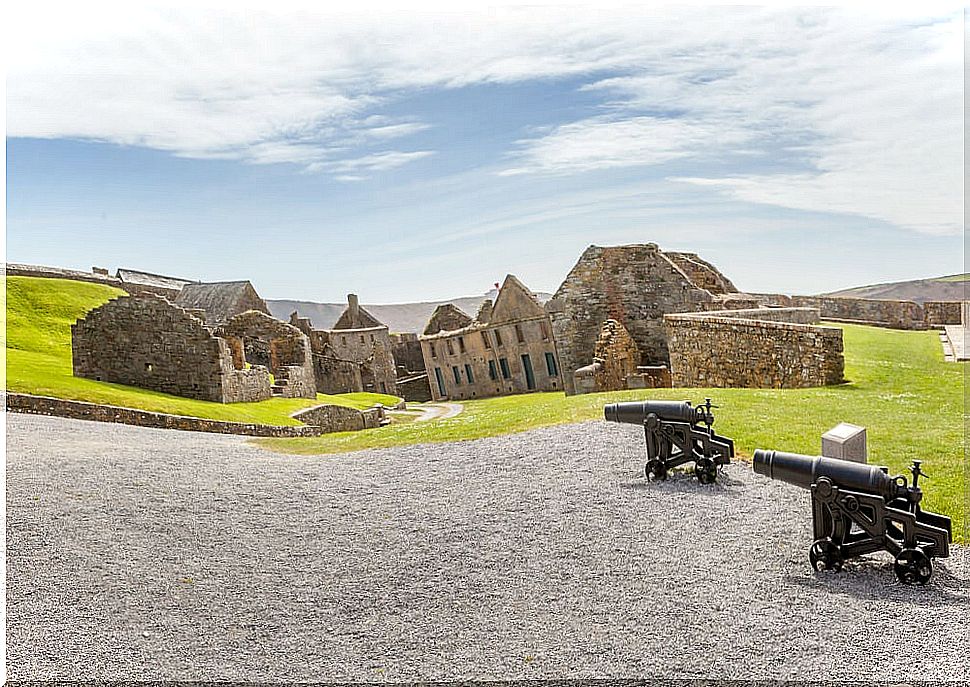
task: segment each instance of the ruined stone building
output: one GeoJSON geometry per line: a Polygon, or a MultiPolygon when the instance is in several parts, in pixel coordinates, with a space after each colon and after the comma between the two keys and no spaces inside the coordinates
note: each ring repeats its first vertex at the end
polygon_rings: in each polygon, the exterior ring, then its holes
{"type": "Polygon", "coordinates": [[[309,319],[301,317],[296,311],[291,315],[290,322],[308,336],[313,354],[313,362],[318,390],[323,393],[342,393],[370,391],[395,395],[397,391],[397,374],[388,327],[379,321],[359,305],[358,297],[351,293],[348,297],[348,305],[331,330],[314,330],[309,319]]]}
{"type": "Polygon", "coordinates": [[[315,392],[312,376],[306,370],[310,354],[309,343],[300,332],[282,323],[264,321],[262,313],[247,313],[229,321],[224,332],[228,338],[222,338],[205,326],[199,310],[187,310],[155,294],[118,297],[92,310],[71,326],[74,376],[139,387],[190,398],[224,403],[260,401],[275,395],[314,398],[315,392]],[[277,375],[277,385],[271,382],[270,369],[277,375]]]}
{"type": "Polygon", "coordinates": [[[508,274],[493,304],[486,299],[474,319],[451,304],[441,306],[435,311],[420,338],[425,367],[428,371],[433,400],[474,398],[537,391],[554,391],[562,388],[562,381],[549,318],[532,293],[514,276],[508,274]]]}
{"type": "Polygon", "coordinates": [[[669,365],[667,336],[663,318],[665,314],[755,307],[759,304],[754,298],[738,292],[731,282],[715,268],[694,254],[661,251],[655,243],[609,247],[589,246],[545,307],[551,319],[566,392],[575,393],[574,371],[594,362],[596,346],[604,323],[611,319],[621,324],[631,337],[639,353],[641,366],[669,365]]]}
{"type": "Polygon", "coordinates": [[[204,320],[207,326],[214,327],[223,324],[236,315],[253,310],[269,315],[271,314],[266,304],[256,291],[250,281],[236,281],[184,284],[174,301],[175,304],[187,309],[198,310],[204,312],[204,320]]]}
{"type": "Polygon", "coordinates": [[[618,321],[610,319],[603,324],[595,345],[593,360],[591,364],[578,368],[574,373],[573,383],[577,393],[590,393],[623,389],[628,388],[627,378],[636,374],[640,356],[636,345],[629,333],[618,321]]]}
{"type": "MultiPolygon", "coordinates": [[[[115,278],[119,280],[123,288],[130,293],[149,291],[165,296],[169,300],[174,301],[184,286],[194,283],[190,280],[123,268],[117,268],[115,278]]],[[[103,274],[107,274],[107,270],[103,270],[103,274]]]]}

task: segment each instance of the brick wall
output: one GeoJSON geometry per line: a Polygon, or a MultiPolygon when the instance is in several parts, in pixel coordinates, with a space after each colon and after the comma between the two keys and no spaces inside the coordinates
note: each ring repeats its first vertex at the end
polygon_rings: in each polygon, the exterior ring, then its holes
{"type": "Polygon", "coordinates": [[[746,317],[717,312],[665,316],[670,343],[672,384],[677,387],[801,388],[837,384],[843,381],[844,362],[841,329],[801,323],[807,316],[803,309],[789,309],[788,314],[778,310],[748,311],[746,317]],[[796,322],[779,321],[787,315],[796,322]],[[755,318],[772,317],[775,321],[755,318]]]}

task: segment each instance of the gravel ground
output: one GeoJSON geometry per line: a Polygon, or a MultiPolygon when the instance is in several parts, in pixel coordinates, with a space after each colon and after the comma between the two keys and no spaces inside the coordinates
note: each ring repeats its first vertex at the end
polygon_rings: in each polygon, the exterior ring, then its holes
{"type": "Polygon", "coordinates": [[[281,456],[247,445],[241,438],[7,414],[7,678],[61,679],[356,680],[627,677],[698,677],[749,679],[957,680],[967,675],[970,562],[964,547],[939,564],[928,588],[909,588],[895,581],[889,556],[873,555],[838,574],[812,572],[806,558],[811,536],[808,492],[762,478],[740,463],[727,467],[718,484],[704,487],[681,475],[657,485],[642,479],[642,434],[632,427],[590,422],[477,441],[314,457],[281,456]]]}

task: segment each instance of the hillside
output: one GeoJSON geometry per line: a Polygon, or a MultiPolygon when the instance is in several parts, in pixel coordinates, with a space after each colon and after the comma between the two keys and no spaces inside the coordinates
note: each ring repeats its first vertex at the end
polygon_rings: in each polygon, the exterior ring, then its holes
{"type": "MultiPolygon", "coordinates": [[[[462,297],[443,301],[394,304],[361,304],[364,308],[382,322],[388,325],[391,332],[422,332],[436,307],[446,303],[452,303],[471,316],[475,315],[482,302],[487,298],[494,299],[497,294],[495,289],[488,293],[478,296],[462,297]]],[[[346,303],[318,303],[306,301],[284,300],[266,300],[272,316],[287,322],[291,313],[295,310],[299,312],[301,316],[310,318],[315,329],[326,329],[332,326],[346,307],[346,303]]],[[[547,293],[536,293],[539,303],[545,303],[552,295],[547,293]]]]}
{"type": "Polygon", "coordinates": [[[959,274],[942,277],[887,283],[856,287],[828,293],[820,295],[893,300],[907,300],[922,304],[927,301],[944,301],[967,300],[970,283],[970,274],[959,274]]]}

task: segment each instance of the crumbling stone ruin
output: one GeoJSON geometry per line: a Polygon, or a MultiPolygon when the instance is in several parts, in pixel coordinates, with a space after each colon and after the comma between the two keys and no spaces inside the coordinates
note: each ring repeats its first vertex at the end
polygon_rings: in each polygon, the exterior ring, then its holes
{"type": "Polygon", "coordinates": [[[587,393],[627,389],[627,377],[637,373],[637,364],[640,358],[636,344],[624,326],[616,320],[610,319],[603,324],[595,346],[593,362],[576,370],[573,376],[576,393],[587,393]]]}
{"type": "Polygon", "coordinates": [[[552,321],[559,358],[564,369],[563,378],[567,394],[576,393],[573,372],[593,360],[601,327],[605,321],[612,319],[622,324],[635,342],[640,354],[639,365],[664,365],[670,363],[663,317],[667,313],[694,312],[719,309],[756,307],[758,303],[754,298],[737,292],[729,280],[708,263],[689,253],[664,253],[655,243],[611,247],[589,246],[545,307],[552,321]]]}
{"type": "Polygon", "coordinates": [[[274,379],[272,389],[273,395],[290,398],[315,398],[317,394],[311,348],[309,339],[297,328],[278,320],[260,311],[251,310],[232,317],[224,324],[214,329],[214,334],[225,340],[231,351],[234,368],[245,369],[246,365],[261,366],[267,369],[274,379]]]}
{"type": "Polygon", "coordinates": [[[673,386],[681,387],[711,387],[798,388],[837,384],[843,382],[844,360],[841,328],[819,326],[819,310],[811,308],[759,308],[753,309],[665,315],[664,320],[667,328],[673,386]]]}
{"type": "Polygon", "coordinates": [[[396,384],[399,396],[403,397],[406,401],[423,402],[432,400],[428,373],[424,366],[424,359],[420,341],[418,335],[414,333],[391,333],[390,337],[392,345],[392,354],[397,367],[397,377],[396,384]]]}
{"type": "Polygon", "coordinates": [[[553,391],[561,388],[562,380],[549,318],[532,293],[514,275],[507,275],[493,305],[488,301],[480,308],[474,320],[453,305],[440,306],[432,316],[420,339],[426,368],[429,372],[433,400],[483,397],[535,391],[553,391]]]}
{"type": "Polygon", "coordinates": [[[139,387],[190,398],[225,403],[266,400],[272,396],[268,370],[262,365],[240,370],[233,363],[233,355],[227,342],[206,329],[198,311],[189,311],[157,296],[147,295],[116,298],[91,311],[71,327],[72,339],[73,372],[75,376],[139,387]]]}
{"type": "Polygon", "coordinates": [[[379,321],[359,305],[358,297],[352,293],[348,297],[348,306],[331,330],[314,330],[309,318],[300,317],[297,312],[292,313],[289,322],[309,337],[313,358],[313,367],[318,391],[330,394],[369,391],[397,395],[397,374],[388,327],[379,321]]]}
{"type": "Polygon", "coordinates": [[[184,308],[202,311],[206,325],[212,327],[222,325],[235,316],[248,311],[258,311],[268,315],[271,314],[266,304],[256,291],[250,281],[240,281],[214,282],[208,283],[190,283],[183,286],[174,303],[184,308]]]}

